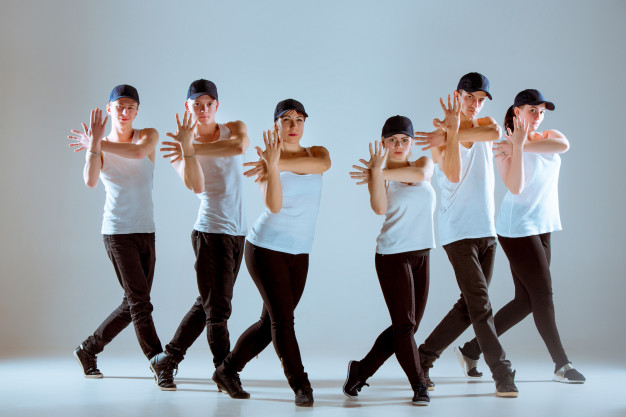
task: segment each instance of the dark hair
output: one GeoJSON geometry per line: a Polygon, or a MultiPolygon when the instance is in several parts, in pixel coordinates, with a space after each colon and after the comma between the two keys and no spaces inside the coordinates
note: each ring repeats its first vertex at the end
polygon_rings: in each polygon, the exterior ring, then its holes
{"type": "Polygon", "coordinates": [[[510,106],[507,111],[505,115],[504,122],[504,132],[507,133],[509,129],[512,133],[514,130],[514,126],[513,119],[515,115],[514,112],[514,106],[510,106]]]}

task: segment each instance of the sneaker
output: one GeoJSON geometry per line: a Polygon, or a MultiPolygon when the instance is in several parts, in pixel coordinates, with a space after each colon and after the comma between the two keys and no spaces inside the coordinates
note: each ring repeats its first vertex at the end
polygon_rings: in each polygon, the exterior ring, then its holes
{"type": "Polygon", "coordinates": [[[73,354],[76,359],[81,366],[83,370],[84,377],[89,378],[103,378],[103,375],[97,367],[97,356],[89,353],[84,350],[82,344],[76,348],[73,354]]]}
{"type": "Polygon", "coordinates": [[[358,372],[359,365],[359,361],[350,361],[348,367],[348,371],[346,380],[343,386],[343,392],[348,398],[357,397],[359,393],[363,386],[369,386],[365,381],[360,379],[358,372]]]}
{"type": "Polygon", "coordinates": [[[507,369],[501,373],[499,377],[494,376],[496,387],[496,396],[501,397],[509,397],[513,398],[518,397],[519,392],[516,386],[515,387],[514,379],[516,371],[514,371],[507,369]]]}
{"type": "Polygon", "coordinates": [[[250,398],[250,394],[243,390],[239,376],[236,372],[232,374],[225,371],[224,365],[220,365],[213,374],[212,379],[216,384],[220,392],[225,391],[231,398],[238,399],[246,399],[250,398]]]}
{"type": "Polygon", "coordinates": [[[483,375],[483,373],[478,371],[477,368],[478,361],[465,356],[461,350],[461,347],[455,347],[454,351],[455,351],[458,361],[462,369],[465,376],[469,378],[481,378],[483,375]]]}
{"type": "Polygon", "coordinates": [[[167,391],[172,391],[176,390],[176,386],[174,382],[173,372],[174,370],[174,365],[172,360],[165,352],[161,352],[150,359],[150,367],[154,375],[155,381],[160,390],[167,391]]]}
{"type": "Polygon", "coordinates": [[[418,406],[428,406],[430,401],[427,384],[418,383],[414,388],[414,395],[412,399],[412,404],[418,406]]]}
{"type": "Polygon", "coordinates": [[[302,407],[309,407],[313,406],[314,401],[313,396],[313,391],[310,385],[299,388],[295,390],[295,405],[302,407]]]}
{"type": "Polygon", "coordinates": [[[568,363],[557,370],[556,370],[554,375],[553,380],[559,382],[573,384],[581,384],[586,381],[585,377],[574,368],[571,363],[568,363]]]}

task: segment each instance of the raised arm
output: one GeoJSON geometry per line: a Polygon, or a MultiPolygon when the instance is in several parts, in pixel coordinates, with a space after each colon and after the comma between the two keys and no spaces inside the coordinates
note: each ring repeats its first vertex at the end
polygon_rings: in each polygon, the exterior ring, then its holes
{"type": "Polygon", "coordinates": [[[182,124],[177,113],[176,115],[177,129],[176,134],[170,133],[165,134],[175,140],[175,142],[162,142],[167,147],[159,149],[167,153],[163,158],[169,158],[173,167],[187,188],[191,190],[195,193],[200,193],[204,191],[204,175],[196,156],[196,151],[192,143],[193,135],[196,123],[191,123],[192,119],[190,113],[186,112],[182,124]]]}
{"type": "Polygon", "coordinates": [[[125,158],[134,159],[141,159],[148,156],[154,161],[154,152],[158,142],[158,130],[151,128],[141,129],[139,136],[139,140],[135,143],[123,143],[104,140],[102,142],[102,151],[112,153],[125,158]]]}
{"type": "Polygon", "coordinates": [[[513,120],[514,132],[508,131],[504,141],[494,144],[494,149],[496,161],[496,165],[501,177],[507,188],[511,193],[516,194],[521,193],[524,187],[524,175],[523,154],[525,151],[525,143],[529,133],[530,127],[529,123],[516,116],[513,120]]]}
{"type": "Polygon", "coordinates": [[[569,142],[562,132],[555,130],[548,130],[541,133],[535,133],[541,136],[541,140],[535,140],[527,141],[524,147],[524,152],[543,153],[565,153],[569,148],[569,142]]]}
{"type": "Polygon", "coordinates": [[[385,181],[383,177],[383,170],[388,154],[388,149],[386,148],[380,143],[376,141],[373,148],[370,142],[369,147],[370,155],[369,168],[371,175],[371,179],[368,184],[368,188],[370,195],[370,204],[372,209],[376,214],[381,215],[386,213],[388,206],[387,194],[386,192],[385,181]]]}
{"type": "Polygon", "coordinates": [[[415,161],[415,166],[402,167],[398,168],[387,168],[383,170],[383,177],[386,181],[390,181],[411,183],[425,181],[423,180],[430,181],[432,177],[434,169],[434,165],[431,158],[424,156],[415,161]]]}
{"type": "Polygon", "coordinates": [[[450,94],[448,97],[448,103],[447,108],[440,97],[440,103],[445,115],[444,121],[437,121],[440,128],[446,131],[446,141],[445,150],[443,147],[431,148],[433,159],[438,162],[442,171],[451,182],[456,183],[460,181],[461,166],[460,151],[459,147],[460,143],[458,135],[459,131],[460,117],[460,104],[458,98],[454,97],[454,104],[451,104],[450,94]]]}
{"type": "Polygon", "coordinates": [[[332,166],[328,150],[321,146],[314,146],[310,148],[311,156],[307,156],[284,159],[280,159],[279,164],[279,169],[282,171],[288,171],[297,174],[320,174],[325,172],[332,166]]]}
{"type": "Polygon", "coordinates": [[[260,158],[264,161],[266,173],[264,178],[259,183],[264,198],[264,202],[267,208],[273,213],[277,213],[281,211],[283,201],[282,186],[280,179],[280,174],[279,165],[281,140],[275,132],[268,131],[263,133],[263,137],[265,145],[265,151],[258,147],[255,148],[260,158]]]}
{"type": "Polygon", "coordinates": [[[88,131],[85,124],[82,124],[89,141],[87,148],[86,160],[83,172],[83,175],[86,186],[93,189],[97,184],[99,178],[99,174],[102,168],[101,143],[103,138],[108,115],[102,120],[102,110],[96,108],[91,111],[90,120],[90,127],[88,131]]]}
{"type": "Polygon", "coordinates": [[[247,126],[241,121],[235,121],[224,124],[230,129],[231,134],[228,140],[224,140],[212,142],[199,143],[195,143],[194,146],[198,155],[204,156],[227,157],[238,155],[245,153],[250,143],[247,133],[247,126]]]}

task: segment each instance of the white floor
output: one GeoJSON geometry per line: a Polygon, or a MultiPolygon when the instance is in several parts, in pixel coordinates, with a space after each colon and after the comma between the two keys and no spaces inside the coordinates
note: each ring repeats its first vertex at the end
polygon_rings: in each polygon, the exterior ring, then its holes
{"type": "Polygon", "coordinates": [[[626,416],[626,368],[599,364],[578,366],[588,380],[584,385],[567,385],[551,381],[551,370],[529,363],[517,363],[517,384],[521,395],[516,399],[497,398],[494,394],[494,382],[487,378],[479,382],[468,382],[462,377],[455,361],[441,359],[430,373],[438,387],[431,394],[431,404],[427,407],[411,407],[410,400],[412,393],[395,359],[390,360],[369,382],[371,387],[364,387],[358,399],[347,399],[341,392],[347,364],[345,359],[309,359],[305,362],[314,389],[315,403],[313,408],[296,408],[293,403],[293,395],[274,356],[266,355],[251,362],[242,374],[242,383],[253,398],[246,400],[234,400],[217,390],[210,378],[212,372],[208,360],[194,354],[182,363],[176,380],[178,392],[160,392],[155,385],[145,360],[136,355],[103,354],[99,359],[99,367],[106,377],[98,380],[84,378],[69,351],[66,356],[8,358],[0,359],[0,417],[108,416],[175,417],[182,416],[227,417],[260,416],[364,416],[389,417],[414,415],[427,416],[504,416],[509,417],[574,416],[626,416]]]}

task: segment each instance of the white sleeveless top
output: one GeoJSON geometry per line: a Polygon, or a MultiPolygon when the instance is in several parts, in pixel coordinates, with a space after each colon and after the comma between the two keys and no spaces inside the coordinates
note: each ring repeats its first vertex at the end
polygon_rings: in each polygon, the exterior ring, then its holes
{"type": "Polygon", "coordinates": [[[558,201],[558,181],[561,159],[559,154],[541,154],[524,152],[523,157],[525,186],[521,193],[517,195],[513,194],[509,191],[505,194],[496,222],[496,229],[498,234],[505,237],[524,237],[561,230],[558,201]]]}
{"type": "MultiPolygon", "coordinates": [[[[244,158],[242,154],[228,157],[196,156],[198,162],[204,174],[204,192],[197,194],[200,201],[200,205],[194,229],[206,233],[216,233],[237,236],[246,236],[247,228],[243,199],[243,168],[244,158]]],[[[230,130],[227,126],[219,124],[220,134],[219,140],[229,140],[230,130]]],[[[195,141],[193,143],[203,143],[195,141]]]]}
{"type": "MultiPolygon", "coordinates": [[[[106,197],[101,234],[112,234],[155,233],[155,226],[153,218],[153,206],[152,197],[154,162],[147,156],[141,159],[126,158],[112,153],[103,152],[103,165],[99,176],[106,189],[106,197]]],[[[139,139],[140,129],[135,129],[132,139],[132,143],[136,143],[139,139]]]]}
{"type": "Polygon", "coordinates": [[[410,185],[399,182],[392,181],[387,183],[387,194],[388,206],[381,232],[377,239],[376,253],[385,255],[434,248],[435,244],[433,217],[436,205],[436,195],[430,181],[423,181],[410,185]]]}
{"type": "MultiPolygon", "coordinates": [[[[468,149],[460,144],[461,172],[459,184],[449,181],[437,163],[436,170],[441,195],[438,222],[440,244],[444,245],[464,239],[488,237],[495,237],[496,233],[494,222],[495,207],[494,202],[494,176],[492,146],[492,142],[473,142],[472,148],[468,149]]],[[[474,127],[479,126],[474,119],[474,127]]]]}
{"type": "MultiPolygon", "coordinates": [[[[273,213],[267,208],[253,225],[247,237],[248,241],[257,246],[276,251],[292,254],[310,254],[314,238],[316,218],[318,214],[321,195],[322,181],[322,174],[313,174],[301,175],[281,170],[280,176],[283,198],[282,209],[277,213],[273,213]]],[[[307,147],[307,152],[311,155],[307,147]]]]}

